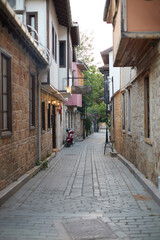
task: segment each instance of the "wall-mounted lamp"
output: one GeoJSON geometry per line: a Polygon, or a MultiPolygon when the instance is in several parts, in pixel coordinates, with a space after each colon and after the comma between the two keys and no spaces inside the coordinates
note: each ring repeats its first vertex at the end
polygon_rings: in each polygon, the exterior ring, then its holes
{"type": "Polygon", "coordinates": [[[69,90],[69,86],[67,86],[67,93],[71,92],[69,90]]]}

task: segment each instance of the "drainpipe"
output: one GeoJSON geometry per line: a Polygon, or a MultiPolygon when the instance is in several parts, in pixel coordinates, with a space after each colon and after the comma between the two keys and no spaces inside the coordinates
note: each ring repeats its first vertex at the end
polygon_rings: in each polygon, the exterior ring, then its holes
{"type": "Polygon", "coordinates": [[[38,91],[38,160],[40,163],[41,159],[41,93],[40,88],[41,90],[40,85],[39,79],[39,75],[37,72],[38,91]]]}
{"type": "Polygon", "coordinates": [[[69,86],[69,64],[70,60],[69,55],[69,36],[70,30],[68,26],[67,31],[67,90],[69,86]]]}
{"type": "Polygon", "coordinates": [[[158,187],[160,193],[160,176],[158,176],[158,187]]]}
{"type": "Polygon", "coordinates": [[[63,119],[64,125],[64,134],[63,139],[65,143],[66,137],[66,124],[65,111],[66,111],[65,107],[65,103],[63,103],[63,117],[64,121],[63,119]]]}
{"type": "MultiPolygon", "coordinates": [[[[69,59],[70,61],[69,56],[69,37],[70,29],[68,26],[67,31],[67,65],[66,63],[67,69],[67,90],[69,90],[69,59]]],[[[64,112],[63,110],[64,114],[64,142],[66,139],[66,122],[65,113],[67,108],[68,110],[68,106],[64,103],[63,104],[64,108],[63,106],[64,112]]]]}

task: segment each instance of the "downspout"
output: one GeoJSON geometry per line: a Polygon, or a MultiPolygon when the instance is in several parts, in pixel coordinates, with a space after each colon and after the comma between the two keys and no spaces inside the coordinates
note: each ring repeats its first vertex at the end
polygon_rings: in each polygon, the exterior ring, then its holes
{"type": "Polygon", "coordinates": [[[41,159],[41,93],[40,89],[41,89],[40,85],[41,85],[39,81],[39,75],[37,72],[37,76],[38,90],[38,160],[40,163],[41,159]]]}
{"type": "MultiPolygon", "coordinates": [[[[67,90],[69,87],[69,63],[70,59],[69,54],[69,37],[70,29],[68,26],[67,31],[67,65],[66,63],[67,69],[67,90]]],[[[65,109],[66,106],[68,110],[68,108],[65,104],[64,102],[64,142],[66,139],[66,119],[65,116],[66,118],[65,112],[66,107],[65,109]]]]}
{"type": "Polygon", "coordinates": [[[69,63],[70,59],[69,54],[69,34],[70,30],[68,26],[67,31],[67,89],[69,86],[69,63]]]}

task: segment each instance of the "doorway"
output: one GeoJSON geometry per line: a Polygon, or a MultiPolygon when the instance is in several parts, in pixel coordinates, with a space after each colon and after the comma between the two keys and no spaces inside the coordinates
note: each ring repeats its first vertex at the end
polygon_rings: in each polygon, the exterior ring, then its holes
{"type": "Polygon", "coordinates": [[[56,109],[55,105],[52,105],[52,146],[54,150],[56,147],[56,109]]]}

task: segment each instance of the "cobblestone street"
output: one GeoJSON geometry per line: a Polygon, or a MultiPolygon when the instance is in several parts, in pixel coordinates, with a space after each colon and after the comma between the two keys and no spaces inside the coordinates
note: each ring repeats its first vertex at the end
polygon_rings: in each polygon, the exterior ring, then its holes
{"type": "Polygon", "coordinates": [[[63,148],[49,164],[48,169],[41,171],[0,207],[0,240],[11,240],[35,239],[54,240],[61,239],[65,240],[70,239],[131,239],[160,240],[160,207],[154,202],[150,196],[121,161],[116,158],[110,158],[109,149],[104,157],[103,152],[105,133],[95,133],[83,141],[77,142],[70,148],[63,148]],[[85,226],[84,232],[80,232],[85,226]]]}

